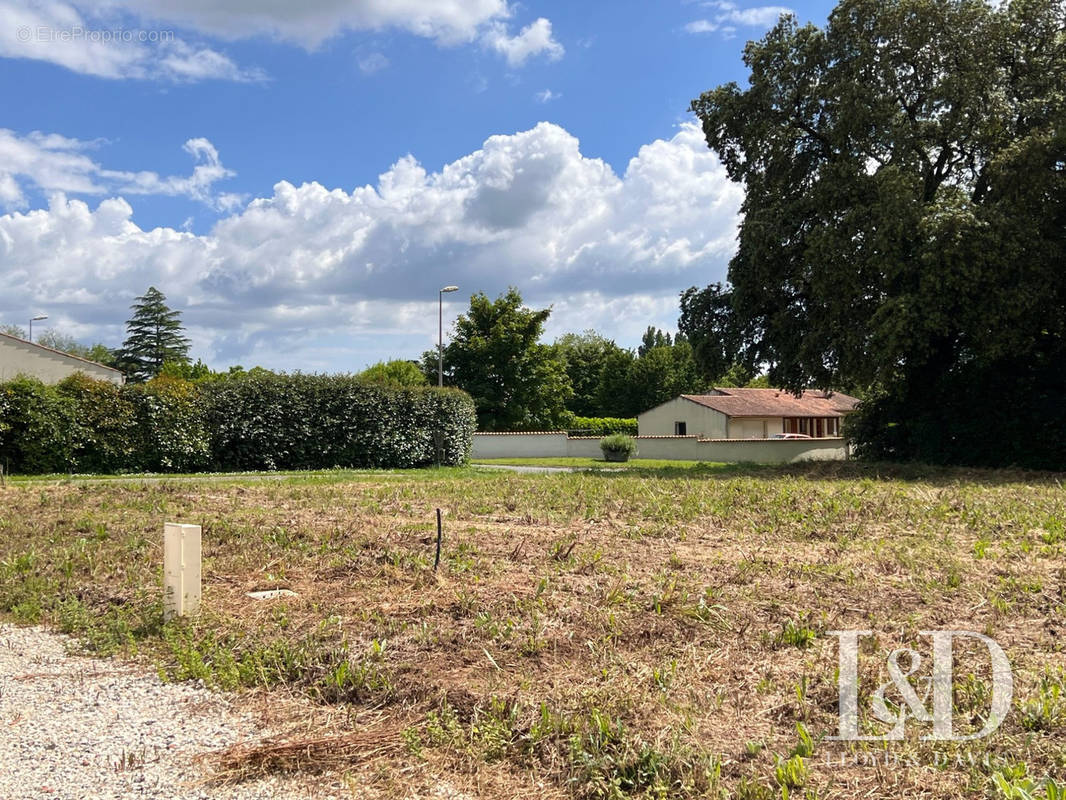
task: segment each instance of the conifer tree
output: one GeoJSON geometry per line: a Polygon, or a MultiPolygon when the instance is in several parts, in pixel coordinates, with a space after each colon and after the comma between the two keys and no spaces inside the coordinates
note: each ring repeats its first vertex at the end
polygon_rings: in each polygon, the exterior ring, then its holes
{"type": "Polygon", "coordinates": [[[127,337],[120,352],[119,364],[131,382],[141,382],[157,376],[166,363],[188,364],[189,341],[183,334],[184,329],[180,320],[180,312],[167,307],[165,295],[154,287],[150,287],[130,308],[135,313],[126,323],[127,337]]]}

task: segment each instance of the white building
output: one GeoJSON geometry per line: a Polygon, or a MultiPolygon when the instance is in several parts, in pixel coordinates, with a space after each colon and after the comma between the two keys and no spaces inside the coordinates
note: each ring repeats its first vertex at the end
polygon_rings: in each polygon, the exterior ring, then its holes
{"type": "Polygon", "coordinates": [[[0,332],[0,381],[5,381],[21,375],[36,378],[47,384],[53,384],[79,372],[98,380],[108,381],[120,385],[125,382],[125,377],[121,371],[75,356],[0,332]]]}
{"type": "Polygon", "coordinates": [[[798,397],[783,390],[750,388],[715,388],[709,394],[680,396],[638,415],[639,436],[687,435],[707,439],[766,439],[778,434],[799,434],[817,438],[840,437],[842,419],[854,410],[859,401],[855,398],[841,393],[827,393],[819,391],[805,391],[798,397]]]}

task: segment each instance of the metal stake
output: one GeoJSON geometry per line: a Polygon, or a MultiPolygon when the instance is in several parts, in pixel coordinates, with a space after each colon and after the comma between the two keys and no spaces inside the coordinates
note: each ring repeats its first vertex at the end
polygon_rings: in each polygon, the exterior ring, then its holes
{"type": "Polygon", "coordinates": [[[437,571],[440,562],[442,538],[442,523],[441,508],[436,508],[437,528],[436,551],[434,567],[434,571],[437,571]]]}

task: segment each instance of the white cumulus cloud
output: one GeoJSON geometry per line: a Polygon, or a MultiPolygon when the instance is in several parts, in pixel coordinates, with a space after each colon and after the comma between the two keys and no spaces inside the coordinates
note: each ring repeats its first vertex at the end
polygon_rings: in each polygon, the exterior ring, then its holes
{"type": "Polygon", "coordinates": [[[509,18],[511,12],[505,0],[311,0],[268,2],[257,0],[75,0],[79,5],[104,9],[119,6],[144,19],[162,20],[185,26],[208,35],[234,40],[266,35],[313,48],[335,35],[348,31],[399,29],[449,45],[474,41],[485,24],[509,18]]]}
{"type": "Polygon", "coordinates": [[[742,8],[730,0],[711,0],[701,4],[716,11],[711,18],[694,20],[683,27],[687,33],[698,34],[718,32],[728,37],[732,35],[738,27],[757,27],[768,28],[776,24],[782,15],[794,14],[793,10],[787,7],[770,5],[742,8]]]}
{"type": "Polygon", "coordinates": [[[522,29],[517,35],[511,36],[503,23],[496,23],[485,33],[483,40],[486,46],[504,56],[511,67],[521,66],[531,57],[543,55],[550,60],[558,60],[564,55],[565,51],[562,45],[553,38],[551,22],[545,18],[540,18],[522,29]]]}
{"type": "Polygon", "coordinates": [[[389,59],[383,54],[379,52],[373,52],[359,57],[357,62],[361,72],[366,75],[370,75],[380,71],[389,66],[389,59]]]}
{"type": "MultiPolygon", "coordinates": [[[[553,38],[551,22],[541,17],[512,34],[512,8],[503,0],[307,0],[266,3],[250,0],[0,0],[0,57],[33,59],[50,62],[82,74],[114,79],[155,79],[181,83],[206,80],[261,81],[267,77],[259,68],[240,66],[218,49],[189,41],[182,33],[233,41],[265,36],[312,50],[328,39],[354,31],[400,30],[449,46],[476,43],[503,56],[513,68],[540,54],[554,60],[563,56],[563,46],[553,38]]],[[[360,69],[369,74],[387,65],[387,58],[381,54],[360,60],[360,69]]]]}
{"type": "Polygon", "coordinates": [[[222,165],[216,148],[205,138],[190,139],[183,146],[196,163],[190,176],[162,176],[152,171],[135,172],[107,169],[87,154],[100,143],[76,140],[58,135],[32,132],[22,137],[9,129],[0,129],[0,207],[21,208],[27,206],[23,186],[30,185],[45,193],[56,192],[97,195],[112,193],[139,195],[157,195],[184,196],[221,210],[235,208],[235,194],[215,195],[213,185],[236,174],[222,165]]]}
{"type": "MultiPolygon", "coordinates": [[[[401,158],[373,184],[348,190],[280,181],[270,196],[255,199],[202,236],[170,228],[142,229],[133,220],[133,208],[119,196],[94,207],[57,193],[48,208],[0,216],[0,278],[8,288],[0,297],[0,320],[15,319],[24,307],[44,307],[54,322],[118,341],[129,301],[151,284],[160,287],[183,310],[199,354],[218,364],[240,361],[282,368],[353,369],[382,356],[413,356],[433,343],[437,287],[457,283],[464,293],[453,296],[452,315],[478,290],[494,295],[514,284],[532,304],[555,304],[551,333],[596,326],[607,334],[633,342],[646,324],[675,325],[679,289],[722,279],[733,248],[741,196],[693,124],[684,124],[673,137],[643,146],[620,175],[602,160],[582,155],[577,139],[556,125],[541,123],[529,131],[490,137],[479,149],[430,173],[412,155],[401,158]]],[[[205,168],[218,161],[201,139],[187,145],[205,168]]],[[[176,183],[173,191],[192,191],[188,185],[176,183]]]]}
{"type": "Polygon", "coordinates": [[[156,79],[182,83],[213,79],[240,81],[261,81],[264,76],[260,70],[242,68],[222,53],[204,46],[194,45],[176,36],[173,31],[147,30],[137,25],[126,25],[127,20],[90,8],[88,15],[72,4],[58,0],[39,0],[32,2],[17,0],[0,0],[0,57],[46,61],[79,73],[112,79],[156,79]]]}

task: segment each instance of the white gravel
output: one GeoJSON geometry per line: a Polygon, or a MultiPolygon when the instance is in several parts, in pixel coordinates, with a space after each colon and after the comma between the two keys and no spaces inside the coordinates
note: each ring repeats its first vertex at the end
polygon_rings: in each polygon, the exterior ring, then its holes
{"type": "Polygon", "coordinates": [[[197,755],[244,740],[257,739],[267,734],[251,716],[237,712],[223,696],[189,684],[165,684],[147,668],[116,661],[67,655],[68,639],[41,629],[0,625],[0,800],[109,800],[113,798],[156,798],[164,800],[311,798],[322,800],[338,795],[295,778],[272,778],[231,787],[207,786],[203,769],[192,761],[197,755]]]}

